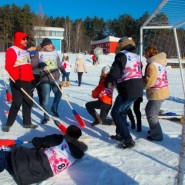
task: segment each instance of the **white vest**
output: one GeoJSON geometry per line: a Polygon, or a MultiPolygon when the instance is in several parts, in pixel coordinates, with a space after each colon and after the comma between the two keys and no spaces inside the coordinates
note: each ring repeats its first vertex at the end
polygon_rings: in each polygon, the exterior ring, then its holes
{"type": "Polygon", "coordinates": [[[50,166],[52,170],[54,175],[58,174],[59,173],[68,167],[73,163],[74,163],[76,159],[73,157],[71,153],[68,145],[65,139],[63,139],[63,141],[60,145],[51,147],[44,150],[45,155],[46,154],[50,164],[50,166]]]}
{"type": "Polygon", "coordinates": [[[167,74],[166,67],[167,66],[163,66],[163,65],[156,62],[152,62],[152,64],[154,64],[158,72],[157,81],[156,79],[155,85],[150,88],[157,89],[163,88],[168,86],[167,74]]]}
{"type": "Polygon", "coordinates": [[[62,65],[64,68],[66,72],[71,72],[71,68],[72,66],[69,61],[64,61],[63,60],[62,65]]]}
{"type": "Polygon", "coordinates": [[[51,69],[55,69],[58,68],[57,60],[58,56],[58,54],[56,50],[49,52],[44,51],[40,51],[39,54],[39,62],[43,62],[46,63],[47,67],[51,70],[51,69]]]}
{"type": "Polygon", "coordinates": [[[142,78],[142,72],[140,59],[138,55],[124,50],[122,51],[121,52],[125,54],[127,58],[127,63],[126,61],[125,69],[123,70],[121,78],[120,77],[117,81],[117,83],[120,83],[127,80],[139,78],[142,78]]]}
{"type": "Polygon", "coordinates": [[[113,92],[114,88],[113,86],[109,88],[106,88],[102,91],[100,92],[99,96],[100,98],[104,96],[107,96],[112,97],[113,96],[113,92]]]}
{"type": "Polygon", "coordinates": [[[15,53],[16,53],[17,59],[15,62],[14,67],[16,67],[21,65],[30,64],[31,66],[31,61],[29,52],[18,47],[14,46],[10,47],[13,49],[14,49],[15,53]]]}

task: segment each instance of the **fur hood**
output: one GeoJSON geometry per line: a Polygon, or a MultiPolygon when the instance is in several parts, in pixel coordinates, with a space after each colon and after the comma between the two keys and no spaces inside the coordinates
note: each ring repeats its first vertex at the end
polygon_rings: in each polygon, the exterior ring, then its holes
{"type": "Polygon", "coordinates": [[[164,66],[168,65],[167,64],[167,60],[166,55],[167,57],[166,53],[162,52],[158,54],[146,60],[148,61],[145,62],[150,63],[154,62],[162,64],[164,66]]]}

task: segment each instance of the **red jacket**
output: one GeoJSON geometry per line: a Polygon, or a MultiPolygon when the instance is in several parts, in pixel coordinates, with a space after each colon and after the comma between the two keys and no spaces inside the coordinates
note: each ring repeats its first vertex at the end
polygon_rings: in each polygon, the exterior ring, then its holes
{"type": "Polygon", "coordinates": [[[96,59],[96,57],[95,53],[92,57],[92,60],[95,61],[96,59]]]}
{"type": "MultiPolygon", "coordinates": [[[[5,58],[5,68],[11,77],[15,80],[28,81],[32,81],[34,78],[31,63],[31,61],[28,61],[27,63],[20,65],[15,65],[16,61],[17,63],[17,58],[19,54],[13,47],[11,47],[6,51],[5,58]]],[[[21,45],[20,43],[23,38],[27,37],[27,34],[22,32],[17,32],[15,35],[14,44],[17,48],[21,50],[25,50],[26,49],[25,46],[21,45]]]]}
{"type": "Polygon", "coordinates": [[[107,104],[112,105],[113,91],[113,87],[109,88],[106,88],[104,84],[104,83],[106,76],[107,75],[101,75],[100,80],[98,85],[92,92],[92,97],[94,98],[98,98],[98,100],[102,102],[107,104]]]}

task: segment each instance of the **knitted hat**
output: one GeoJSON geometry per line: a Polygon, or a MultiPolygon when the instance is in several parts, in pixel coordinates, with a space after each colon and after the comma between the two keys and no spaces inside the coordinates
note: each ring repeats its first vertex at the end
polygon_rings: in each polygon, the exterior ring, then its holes
{"type": "Polygon", "coordinates": [[[104,66],[102,69],[102,73],[107,74],[110,72],[110,67],[108,66],[104,66]]]}
{"type": "Polygon", "coordinates": [[[67,135],[69,135],[71,137],[78,139],[82,134],[81,129],[75,125],[72,125],[68,126],[68,127],[66,131],[67,135]]]}
{"type": "Polygon", "coordinates": [[[52,44],[52,42],[49,38],[45,38],[42,40],[41,47],[43,47],[47,45],[52,44]]]}
{"type": "Polygon", "coordinates": [[[136,45],[134,41],[133,41],[131,37],[129,37],[125,36],[121,38],[118,42],[119,46],[120,44],[122,48],[123,48],[128,45],[131,45],[135,47],[136,45]]]}

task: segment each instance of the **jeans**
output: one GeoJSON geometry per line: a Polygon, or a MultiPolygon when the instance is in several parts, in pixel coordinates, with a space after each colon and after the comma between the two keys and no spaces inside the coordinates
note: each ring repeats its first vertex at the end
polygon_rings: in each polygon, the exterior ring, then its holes
{"type": "Polygon", "coordinates": [[[62,81],[65,81],[66,78],[66,81],[70,81],[69,77],[70,73],[71,72],[66,72],[66,73],[62,75],[62,81]]]}
{"type": "MultiPolygon", "coordinates": [[[[42,96],[43,100],[42,101],[42,105],[44,109],[48,114],[49,112],[49,104],[50,94],[51,90],[52,90],[54,94],[54,98],[51,108],[52,111],[56,111],[57,113],[58,106],[61,99],[62,95],[60,91],[54,82],[42,82],[41,87],[42,85],[42,96]]],[[[48,115],[44,113],[44,117],[49,120],[49,116],[48,115]]],[[[56,82],[59,83],[59,82],[60,81],[56,82]]]]}
{"type": "Polygon", "coordinates": [[[116,127],[116,134],[118,134],[122,136],[125,142],[129,142],[132,138],[130,134],[130,132],[128,128],[127,117],[127,112],[136,99],[127,99],[123,97],[120,95],[119,94],[116,98],[116,99],[111,112],[111,115],[115,123],[116,127]]]}

